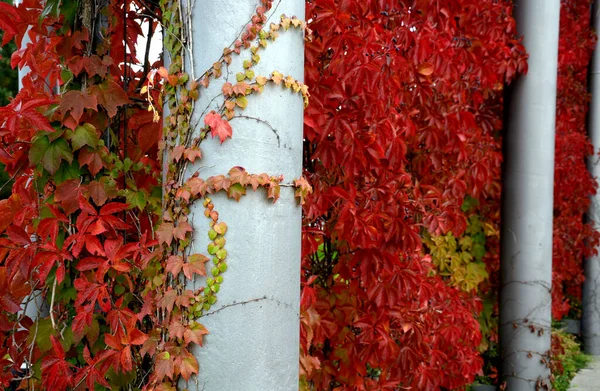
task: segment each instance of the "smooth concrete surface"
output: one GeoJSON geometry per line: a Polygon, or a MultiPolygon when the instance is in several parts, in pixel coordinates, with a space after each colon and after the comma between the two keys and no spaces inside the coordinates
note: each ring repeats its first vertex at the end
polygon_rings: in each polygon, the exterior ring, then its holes
{"type": "Polygon", "coordinates": [[[550,386],[550,369],[541,361],[550,349],[553,210],[555,122],[560,0],[517,0],[515,4],[514,16],[517,21],[518,33],[524,37],[524,44],[529,55],[527,75],[522,75],[513,83],[510,98],[507,102],[508,118],[504,141],[505,163],[503,179],[500,316],[499,328],[502,366],[502,375],[507,384],[507,390],[524,391],[535,391],[541,385],[550,386]]]}
{"type": "MultiPolygon", "coordinates": [[[[217,302],[206,316],[199,319],[211,333],[206,336],[204,347],[193,350],[199,359],[200,373],[198,377],[180,385],[180,389],[212,391],[292,391],[298,389],[299,367],[299,313],[301,234],[301,208],[294,196],[294,188],[282,187],[281,197],[275,204],[266,198],[266,191],[248,192],[239,203],[221,193],[211,197],[221,220],[227,224],[226,242],[228,269],[224,274],[217,302]]],[[[281,86],[267,85],[263,94],[249,97],[247,109],[236,113],[268,121],[269,126],[251,119],[239,118],[232,120],[233,136],[221,145],[218,139],[207,138],[201,145],[203,159],[188,171],[188,176],[198,170],[201,178],[227,173],[234,166],[242,166],[250,173],[267,173],[273,176],[284,175],[284,183],[291,183],[302,174],[303,113],[302,97],[281,86]]],[[[254,0],[237,0],[219,1],[195,0],[192,14],[194,74],[197,78],[219,58],[224,48],[231,44],[250,18],[260,1],[254,0]]],[[[304,67],[304,44],[302,31],[291,29],[281,33],[277,41],[259,52],[262,61],[254,68],[255,74],[267,76],[275,70],[303,81],[304,67]]],[[[235,85],[235,73],[243,71],[242,62],[251,53],[243,52],[241,57],[233,56],[233,63],[224,69],[224,77],[212,81],[208,89],[203,89],[196,105],[194,121],[202,121],[202,113],[218,109],[222,102],[221,87],[227,79],[235,85]]],[[[192,251],[206,253],[208,225],[201,202],[191,210],[195,232],[192,251]]],[[[281,14],[304,19],[304,0],[274,1],[270,22],[278,22],[281,14]]],[[[204,278],[193,282],[196,288],[203,286],[204,278]]]]}
{"type": "MultiPolygon", "coordinates": [[[[586,353],[599,356],[600,354],[600,256],[596,255],[584,260],[584,266],[585,280],[583,285],[582,304],[583,308],[582,329],[584,349],[586,353]]],[[[591,174],[600,185],[600,136],[600,51],[597,45],[592,58],[589,81],[591,96],[588,129],[590,140],[593,145],[595,154],[588,159],[588,168],[591,174]]],[[[588,217],[594,225],[596,230],[600,230],[600,192],[591,196],[588,217]]],[[[600,1],[596,0],[592,14],[592,22],[596,30],[600,29],[600,1]]]]}
{"type": "Polygon", "coordinates": [[[580,370],[572,381],[569,390],[578,391],[600,391],[600,357],[594,357],[594,361],[589,364],[587,368],[580,370]]]}

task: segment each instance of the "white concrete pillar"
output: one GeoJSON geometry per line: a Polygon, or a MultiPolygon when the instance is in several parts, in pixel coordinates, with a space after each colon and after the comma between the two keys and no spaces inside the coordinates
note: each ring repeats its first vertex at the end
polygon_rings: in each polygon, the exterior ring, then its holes
{"type": "Polygon", "coordinates": [[[533,391],[550,385],[549,353],[551,346],[551,305],[554,165],[555,145],[555,122],[560,0],[517,0],[515,4],[514,13],[519,34],[524,35],[524,44],[529,54],[529,71],[514,82],[512,93],[508,104],[509,114],[505,139],[505,162],[503,186],[501,257],[500,334],[502,373],[508,390],[533,391]]]}
{"type": "MultiPolygon", "coordinates": [[[[600,255],[596,255],[584,260],[584,267],[585,279],[583,287],[582,301],[583,307],[582,332],[585,352],[592,355],[600,355],[600,255]]],[[[588,167],[591,174],[600,185],[600,75],[600,49],[597,45],[592,58],[589,79],[591,98],[589,114],[589,134],[590,140],[594,147],[594,154],[588,160],[588,167]]],[[[600,192],[591,197],[591,203],[588,215],[596,230],[600,230],[600,192]]],[[[596,0],[592,13],[592,24],[597,33],[600,28],[600,1],[596,0]]]]}
{"type": "MultiPolygon", "coordinates": [[[[289,391],[298,389],[299,373],[299,313],[301,234],[301,208],[295,198],[293,188],[282,186],[280,199],[275,203],[267,199],[265,191],[260,189],[255,193],[251,191],[238,202],[221,193],[211,197],[221,220],[227,224],[226,243],[228,269],[223,275],[217,302],[199,321],[211,332],[206,336],[204,347],[193,350],[199,359],[200,375],[181,387],[196,391],[289,391]]],[[[254,174],[266,173],[273,176],[283,175],[287,184],[301,176],[302,167],[303,101],[301,96],[279,86],[268,84],[262,94],[249,96],[247,109],[236,113],[261,119],[270,125],[247,118],[238,118],[231,121],[233,136],[222,144],[216,139],[208,138],[201,145],[203,159],[188,172],[199,170],[201,178],[227,173],[233,166],[240,166],[254,174]]],[[[192,10],[194,74],[198,77],[213,64],[233,41],[255,12],[259,0],[236,0],[220,1],[196,0],[192,10]]],[[[304,70],[304,42],[302,32],[291,28],[260,53],[261,61],[254,69],[256,75],[268,76],[274,70],[302,81],[304,70]]],[[[235,84],[235,74],[243,71],[242,60],[249,58],[251,53],[243,51],[241,57],[233,56],[233,63],[225,69],[223,77],[211,83],[208,89],[201,89],[201,98],[196,102],[195,121],[206,107],[217,110],[223,99],[217,98],[226,79],[235,84]]],[[[192,209],[194,233],[193,251],[206,253],[209,226],[202,204],[198,201],[192,209]]],[[[278,23],[281,14],[304,19],[304,0],[283,0],[274,2],[270,21],[278,23]]],[[[199,288],[205,279],[199,279],[194,287],[199,288]]],[[[208,271],[213,264],[209,260],[208,271]]]]}
{"type": "MultiPolygon", "coordinates": [[[[30,71],[30,69],[28,66],[24,66],[23,68],[18,70],[18,86],[19,90],[23,87],[22,80],[30,71]]],[[[31,42],[31,41],[28,34],[26,34],[23,38],[21,43],[21,47],[17,48],[17,50],[18,50],[27,46],[27,44],[31,42]]],[[[20,4],[21,4],[22,0],[14,0],[13,3],[16,6],[20,4]]]]}

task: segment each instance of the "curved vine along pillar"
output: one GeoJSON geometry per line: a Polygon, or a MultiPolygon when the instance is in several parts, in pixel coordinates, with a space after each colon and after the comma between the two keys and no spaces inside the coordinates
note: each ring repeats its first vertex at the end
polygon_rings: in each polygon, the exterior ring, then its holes
{"type": "MultiPolygon", "coordinates": [[[[600,355],[600,255],[595,255],[584,261],[585,281],[583,287],[583,309],[582,330],[585,350],[587,354],[600,355]]],[[[592,94],[589,115],[589,136],[594,148],[594,155],[589,158],[588,163],[589,170],[596,181],[600,180],[600,93],[600,48],[597,46],[593,56],[590,75],[590,90],[592,94]]],[[[591,203],[588,217],[593,221],[596,231],[600,229],[600,193],[591,197],[591,203]]],[[[592,22],[595,30],[600,32],[600,2],[596,0],[592,14],[592,22]]]]}
{"type": "MultiPolygon", "coordinates": [[[[238,202],[227,198],[223,191],[211,197],[220,220],[227,224],[226,244],[228,269],[223,275],[217,302],[199,321],[211,332],[205,338],[204,346],[194,351],[200,363],[199,377],[181,385],[191,390],[218,391],[288,391],[297,389],[299,374],[299,309],[301,241],[301,210],[292,187],[281,187],[281,198],[275,203],[267,199],[265,189],[251,190],[238,202]]],[[[218,139],[207,138],[201,145],[203,158],[188,174],[198,170],[201,178],[227,173],[233,166],[240,166],[254,174],[266,173],[272,176],[283,175],[285,184],[301,177],[303,129],[303,96],[269,83],[263,93],[249,96],[246,110],[236,109],[236,115],[246,116],[230,120],[234,134],[221,145],[218,139]]],[[[191,10],[193,75],[197,78],[216,61],[249,21],[258,4],[259,0],[237,0],[219,1],[197,0],[191,10]]],[[[290,29],[260,52],[260,61],[253,69],[256,75],[269,76],[274,70],[303,81],[304,65],[304,42],[302,31],[290,29]]],[[[230,67],[223,67],[223,77],[212,81],[207,90],[203,89],[195,107],[194,123],[205,109],[217,110],[223,99],[212,100],[221,93],[221,88],[226,79],[235,84],[236,73],[245,71],[241,62],[250,56],[249,51],[243,51],[240,57],[234,56],[230,67]]],[[[194,232],[193,251],[205,251],[209,240],[206,234],[209,229],[202,204],[197,202],[191,210],[194,232]]],[[[279,23],[280,14],[304,19],[304,0],[275,0],[266,29],[270,22],[279,23]]],[[[209,260],[207,271],[213,266],[209,260]]],[[[205,281],[197,281],[196,288],[205,281]]],[[[191,68],[189,59],[186,67],[191,68]]]]}
{"type": "Polygon", "coordinates": [[[524,391],[528,390],[551,389],[549,369],[551,318],[552,241],[555,119],[560,0],[519,0],[515,6],[515,16],[519,32],[524,36],[524,43],[529,55],[529,72],[515,82],[509,106],[508,130],[504,139],[505,157],[502,220],[500,318],[500,334],[502,373],[508,390],[524,391]]]}

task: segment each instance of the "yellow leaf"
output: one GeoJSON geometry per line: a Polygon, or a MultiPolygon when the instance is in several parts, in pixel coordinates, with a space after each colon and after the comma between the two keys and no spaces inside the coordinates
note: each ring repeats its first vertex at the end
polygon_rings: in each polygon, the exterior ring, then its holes
{"type": "Polygon", "coordinates": [[[420,65],[417,70],[418,73],[425,76],[430,76],[434,71],[434,66],[431,64],[426,62],[420,65]]]}

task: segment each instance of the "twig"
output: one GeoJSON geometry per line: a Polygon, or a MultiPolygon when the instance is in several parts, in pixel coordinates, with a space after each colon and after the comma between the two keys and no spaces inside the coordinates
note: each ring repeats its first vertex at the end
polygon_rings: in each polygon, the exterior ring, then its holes
{"type": "Polygon", "coordinates": [[[54,317],[54,307],[53,309],[54,304],[56,288],[57,284],[57,280],[56,276],[55,276],[53,284],[49,313],[53,329],[58,330],[54,317]]]}
{"type": "Polygon", "coordinates": [[[268,122],[267,121],[257,117],[255,117],[244,115],[237,115],[233,117],[232,117],[230,121],[237,118],[241,118],[254,120],[265,125],[269,127],[276,136],[277,138],[278,147],[280,147],[280,137],[277,130],[268,122]]]}
{"type": "Polygon", "coordinates": [[[230,304],[225,305],[218,309],[214,311],[203,314],[199,317],[203,317],[216,314],[225,309],[236,306],[241,305],[245,305],[253,302],[257,302],[268,299],[267,298],[266,294],[265,296],[258,298],[256,298],[241,302],[234,302],[230,304]]]}

